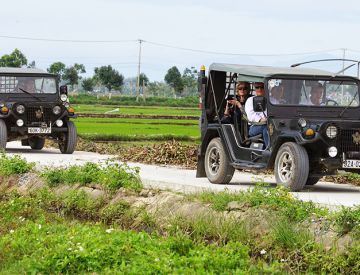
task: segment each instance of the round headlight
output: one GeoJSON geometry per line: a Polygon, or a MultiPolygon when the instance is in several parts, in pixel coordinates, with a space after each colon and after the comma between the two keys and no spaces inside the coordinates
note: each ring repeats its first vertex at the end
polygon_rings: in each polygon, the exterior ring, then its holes
{"type": "Polygon", "coordinates": [[[336,147],[329,147],[328,149],[328,153],[330,157],[335,157],[337,155],[338,151],[336,147]]]}
{"type": "Polygon", "coordinates": [[[307,123],[305,119],[304,118],[300,118],[298,121],[298,125],[303,128],[306,127],[307,123]]]}
{"type": "Polygon", "coordinates": [[[67,101],[68,98],[66,94],[61,94],[60,97],[61,101],[63,101],[63,102],[67,101]]]}
{"type": "Polygon", "coordinates": [[[61,107],[60,106],[57,106],[53,107],[53,112],[55,115],[59,115],[61,111],[61,107]]]}
{"type": "Polygon", "coordinates": [[[63,125],[63,121],[61,120],[56,120],[56,123],[57,127],[62,127],[63,125]]]}
{"type": "Polygon", "coordinates": [[[24,125],[24,121],[22,119],[18,119],[16,122],[16,123],[18,127],[22,127],[24,125]]]}
{"type": "Polygon", "coordinates": [[[24,105],[17,105],[16,108],[16,112],[19,114],[24,114],[25,110],[25,109],[24,105]]]}
{"type": "Polygon", "coordinates": [[[337,135],[337,127],[336,127],[332,125],[330,127],[329,125],[326,129],[326,134],[328,138],[332,139],[336,137],[337,135]]]}

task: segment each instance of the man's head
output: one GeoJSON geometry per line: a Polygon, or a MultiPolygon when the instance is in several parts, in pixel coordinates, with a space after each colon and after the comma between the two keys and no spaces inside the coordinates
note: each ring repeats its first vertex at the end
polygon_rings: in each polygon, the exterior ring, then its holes
{"type": "Polygon", "coordinates": [[[284,89],[282,85],[278,85],[280,86],[274,86],[271,90],[271,97],[272,97],[278,100],[279,101],[284,98],[284,89]]]}
{"type": "Polygon", "coordinates": [[[310,93],[310,98],[311,102],[315,105],[320,105],[321,103],[324,91],[324,89],[321,83],[318,83],[318,84],[312,87],[310,93]]]}
{"type": "Polygon", "coordinates": [[[250,88],[250,86],[248,82],[239,81],[236,86],[236,90],[238,95],[243,97],[248,95],[250,88]]]}
{"type": "Polygon", "coordinates": [[[263,96],[265,95],[264,84],[265,83],[259,82],[255,82],[254,84],[256,96],[263,96]]]}

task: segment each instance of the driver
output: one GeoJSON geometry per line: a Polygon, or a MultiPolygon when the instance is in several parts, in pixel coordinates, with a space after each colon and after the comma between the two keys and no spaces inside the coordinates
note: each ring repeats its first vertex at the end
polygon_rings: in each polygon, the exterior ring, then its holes
{"type": "Polygon", "coordinates": [[[321,106],[322,102],[324,91],[323,85],[321,83],[317,83],[316,85],[311,88],[310,94],[310,98],[309,105],[321,106]]]}
{"type": "Polygon", "coordinates": [[[26,91],[26,92],[33,93],[35,92],[35,83],[33,79],[29,78],[24,78],[20,80],[19,81],[18,87],[26,91]]]}

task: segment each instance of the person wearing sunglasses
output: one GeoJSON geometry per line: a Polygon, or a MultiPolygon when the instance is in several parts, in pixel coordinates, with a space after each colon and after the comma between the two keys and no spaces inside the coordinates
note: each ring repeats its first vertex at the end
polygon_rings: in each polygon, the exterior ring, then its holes
{"type": "MultiPolygon", "coordinates": [[[[245,110],[249,124],[251,125],[249,131],[249,135],[250,137],[262,134],[265,145],[265,147],[268,147],[269,143],[269,137],[267,127],[267,113],[265,109],[263,112],[256,112],[253,107],[253,97],[251,97],[246,101],[245,106],[245,110]]],[[[258,96],[265,96],[264,83],[260,82],[256,82],[254,85],[255,89],[255,95],[258,96]]]]}
{"type": "Polygon", "coordinates": [[[232,123],[233,121],[233,115],[237,115],[240,120],[241,116],[241,113],[245,113],[245,103],[249,96],[250,86],[249,82],[245,82],[239,81],[236,86],[236,95],[235,99],[233,96],[228,96],[227,101],[226,107],[224,113],[224,117],[222,120],[223,123],[232,123]]]}

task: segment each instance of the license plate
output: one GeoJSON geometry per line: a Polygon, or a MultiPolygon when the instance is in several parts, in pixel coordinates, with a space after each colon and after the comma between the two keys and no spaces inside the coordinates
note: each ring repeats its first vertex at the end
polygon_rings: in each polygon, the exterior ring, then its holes
{"type": "Polygon", "coordinates": [[[342,166],[344,168],[351,168],[360,169],[360,160],[353,160],[347,159],[349,160],[344,160],[342,166]]]}
{"type": "Polygon", "coordinates": [[[29,127],[28,129],[28,133],[31,134],[47,134],[51,133],[51,127],[29,127]]]}

